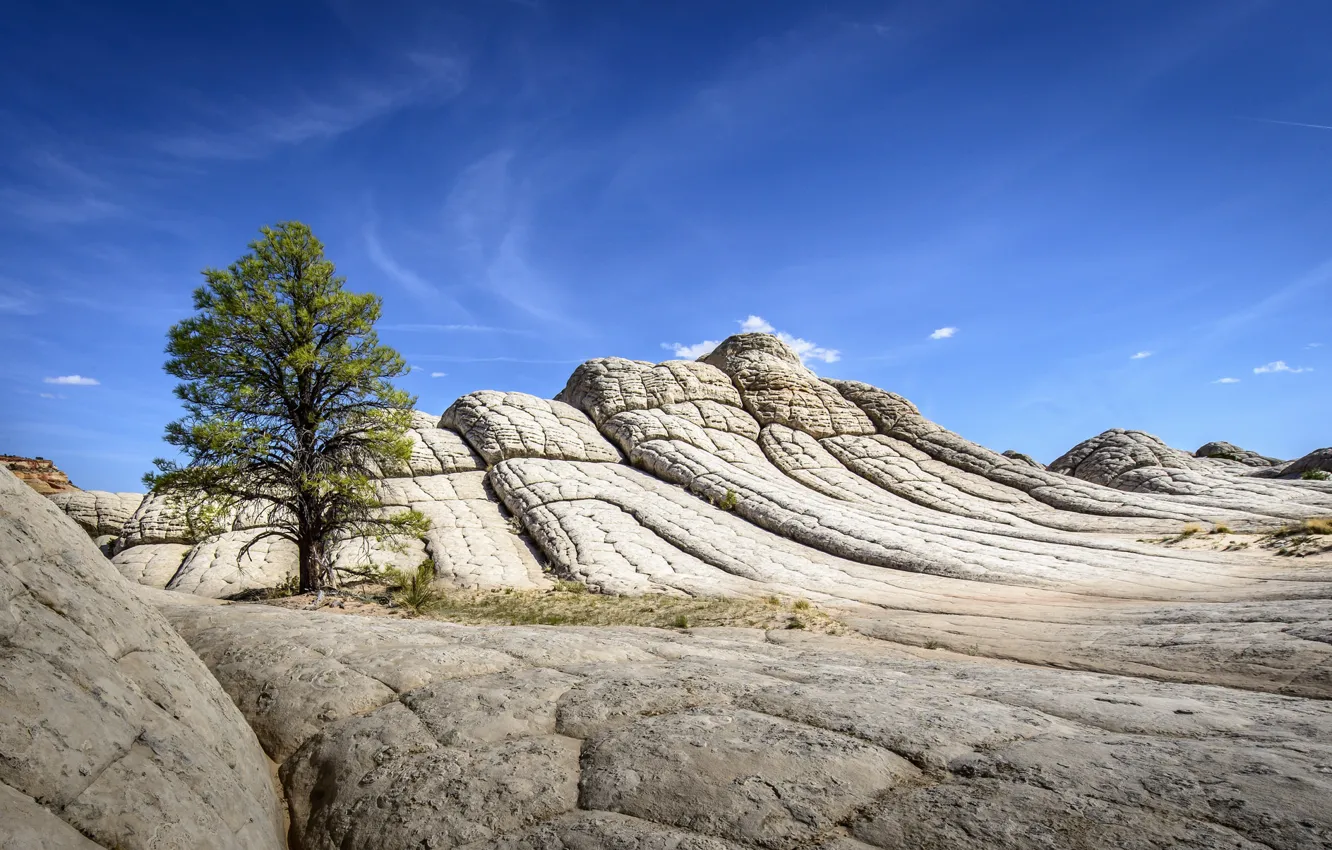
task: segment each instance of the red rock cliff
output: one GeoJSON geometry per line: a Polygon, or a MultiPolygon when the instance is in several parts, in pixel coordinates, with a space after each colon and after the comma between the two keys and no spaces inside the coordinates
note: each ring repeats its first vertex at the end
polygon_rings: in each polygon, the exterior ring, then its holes
{"type": "Polygon", "coordinates": [[[80,489],[71,483],[67,475],[56,467],[52,461],[42,458],[30,458],[15,456],[0,455],[0,462],[18,478],[42,495],[80,489]]]}

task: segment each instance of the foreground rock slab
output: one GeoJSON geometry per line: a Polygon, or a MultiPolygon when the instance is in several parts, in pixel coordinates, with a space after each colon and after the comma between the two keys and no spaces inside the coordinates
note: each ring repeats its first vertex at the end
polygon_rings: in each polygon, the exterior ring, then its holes
{"type": "Polygon", "coordinates": [[[143,602],[73,520],[6,471],[0,470],[0,848],[101,847],[137,850],[164,848],[281,848],[274,793],[265,756],[239,711],[196,657],[156,610],[143,602]]]}
{"type": "Polygon", "coordinates": [[[422,620],[394,620],[250,605],[179,605],[159,595],[162,610],[209,665],[279,761],[292,819],[293,848],[377,848],[651,848],[655,850],[1060,847],[1314,848],[1332,846],[1332,703],[1239,690],[1047,669],[941,652],[913,654],[870,639],[726,629],[675,631],[627,628],[469,627],[422,620]]]}

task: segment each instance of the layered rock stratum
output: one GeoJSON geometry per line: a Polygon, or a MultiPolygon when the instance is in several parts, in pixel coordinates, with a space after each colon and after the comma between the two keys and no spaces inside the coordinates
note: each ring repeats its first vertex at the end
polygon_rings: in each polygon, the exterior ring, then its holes
{"type": "MultiPolygon", "coordinates": [[[[393,551],[366,540],[339,543],[343,563],[409,566],[431,557],[442,588],[543,590],[560,578],[605,594],[806,598],[857,631],[852,638],[762,631],[470,627],[209,602],[280,582],[295,568],[293,552],[272,537],[243,553],[268,522],[262,510],[245,508],[203,537],[166,500],[95,493],[60,503],[89,535],[115,533],[112,561],[127,587],[142,586],[229,694],[280,771],[295,848],[571,848],[1332,847],[1332,604],[1332,556],[1284,557],[1252,541],[1332,512],[1332,483],[1300,480],[1295,468],[1219,442],[1188,454],[1139,431],[1112,430],[1080,444],[1047,468],[1025,454],[988,450],[929,420],[906,398],[861,382],[822,380],[776,337],[742,333],[698,361],[588,360],[553,400],[500,390],[468,393],[439,415],[416,414],[411,458],[377,482],[385,506],[417,508],[432,521],[430,533],[393,551]]],[[[83,539],[79,558],[98,557],[83,539]]]]}
{"type": "Polygon", "coordinates": [[[7,469],[19,479],[39,493],[44,495],[79,490],[71,482],[67,475],[56,467],[53,461],[43,458],[31,458],[19,456],[0,455],[0,465],[7,469]]]}

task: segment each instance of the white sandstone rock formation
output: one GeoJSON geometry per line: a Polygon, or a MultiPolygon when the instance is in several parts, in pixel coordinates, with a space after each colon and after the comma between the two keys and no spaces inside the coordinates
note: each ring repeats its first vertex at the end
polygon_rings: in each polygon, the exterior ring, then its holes
{"type": "Polygon", "coordinates": [[[144,497],[136,493],[116,493],[101,491],[72,490],[49,494],[48,498],[70,517],[93,538],[105,535],[119,535],[123,527],[135,513],[144,497]]]}
{"type": "Polygon", "coordinates": [[[6,470],[0,470],[0,846],[7,848],[101,847],[134,850],[187,847],[244,850],[282,847],[273,790],[263,753],[237,708],[158,612],[141,601],[80,528],[6,470]]]}

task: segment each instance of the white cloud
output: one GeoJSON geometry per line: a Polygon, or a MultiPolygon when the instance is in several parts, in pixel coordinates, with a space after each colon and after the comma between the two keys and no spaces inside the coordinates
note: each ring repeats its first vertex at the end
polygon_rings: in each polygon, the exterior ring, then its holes
{"type": "Polygon", "coordinates": [[[951,338],[957,333],[958,328],[954,327],[945,327],[934,330],[930,335],[930,338],[934,340],[951,338]]]}
{"type": "Polygon", "coordinates": [[[686,345],[678,343],[663,343],[662,347],[673,352],[679,359],[696,359],[713,351],[721,342],[716,340],[705,340],[691,345],[686,345]]]}
{"type": "Polygon", "coordinates": [[[1153,352],[1149,351],[1140,351],[1132,355],[1130,359],[1135,360],[1145,359],[1152,356],[1153,352]]]}
{"type": "Polygon", "coordinates": [[[1285,372],[1295,374],[1314,370],[1304,367],[1296,368],[1291,367],[1283,361],[1278,360],[1253,369],[1254,374],[1277,373],[1285,372]]]}
{"type": "Polygon", "coordinates": [[[1305,348],[1310,349],[1318,348],[1323,346],[1323,343],[1319,342],[1314,342],[1306,345],[1305,348]]]}
{"type": "Polygon", "coordinates": [[[50,384],[78,386],[95,386],[101,384],[98,380],[90,377],[86,377],[75,374],[66,376],[50,377],[44,378],[44,382],[50,384]]]}
{"type": "Polygon", "coordinates": [[[1240,379],[1232,377],[1224,377],[1211,382],[1217,384],[1232,384],[1240,382],[1240,379]]]}
{"type": "Polygon", "coordinates": [[[828,363],[833,363],[840,360],[840,351],[819,346],[809,341],[779,331],[775,334],[780,340],[788,345],[800,358],[803,363],[812,360],[818,360],[828,363]]]}
{"type": "MultiPolygon", "coordinates": [[[[760,316],[751,314],[738,322],[743,333],[768,333],[774,335],[794,351],[803,363],[818,361],[833,363],[840,360],[840,350],[825,347],[783,331],[776,330],[773,325],[760,316]]],[[[663,343],[662,347],[673,352],[680,359],[696,359],[713,351],[721,342],[716,340],[705,340],[691,345],[676,343],[663,343]]]]}
{"type": "Polygon", "coordinates": [[[39,397],[46,399],[62,399],[66,397],[60,394],[46,393],[40,393],[39,397]]]}
{"type": "Polygon", "coordinates": [[[438,371],[433,371],[429,374],[431,378],[441,378],[446,376],[447,374],[446,372],[438,371]]]}

